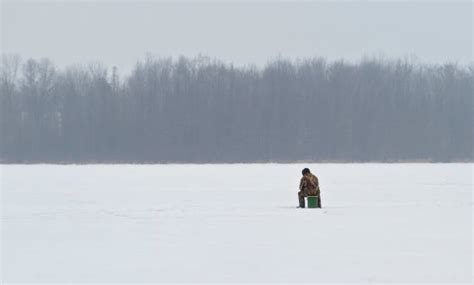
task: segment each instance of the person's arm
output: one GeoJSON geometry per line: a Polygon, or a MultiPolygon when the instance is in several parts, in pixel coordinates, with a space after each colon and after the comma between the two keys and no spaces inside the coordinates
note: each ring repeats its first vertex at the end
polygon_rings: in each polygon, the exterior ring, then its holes
{"type": "Polygon", "coordinates": [[[305,185],[305,180],[303,176],[300,181],[299,189],[302,191],[303,190],[305,185]]]}

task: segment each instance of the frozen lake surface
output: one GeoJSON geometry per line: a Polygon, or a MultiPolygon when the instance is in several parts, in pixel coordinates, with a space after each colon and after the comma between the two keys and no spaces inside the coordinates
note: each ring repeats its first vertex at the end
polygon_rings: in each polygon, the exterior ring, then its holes
{"type": "Polygon", "coordinates": [[[472,252],[473,242],[472,164],[237,164],[223,165],[2,165],[1,173],[1,282],[213,282],[400,282],[460,282],[471,283],[473,276],[472,252]],[[308,167],[320,178],[323,209],[297,209],[297,188],[302,167],[308,167]]]}

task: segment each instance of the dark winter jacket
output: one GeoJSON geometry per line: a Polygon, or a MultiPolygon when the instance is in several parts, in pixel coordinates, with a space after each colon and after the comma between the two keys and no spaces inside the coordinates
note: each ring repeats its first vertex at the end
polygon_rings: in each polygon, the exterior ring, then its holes
{"type": "Polygon", "coordinates": [[[310,173],[308,173],[301,178],[300,183],[299,189],[307,196],[319,196],[320,193],[319,184],[318,178],[314,175],[310,173]]]}

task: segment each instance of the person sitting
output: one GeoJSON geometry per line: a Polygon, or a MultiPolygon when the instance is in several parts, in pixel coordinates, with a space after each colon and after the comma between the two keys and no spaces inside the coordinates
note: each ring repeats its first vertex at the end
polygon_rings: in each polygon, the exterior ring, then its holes
{"type": "Polygon", "coordinates": [[[303,168],[302,173],[303,177],[301,178],[299,187],[300,191],[298,192],[299,206],[301,208],[305,208],[305,197],[312,196],[317,196],[318,202],[318,208],[321,208],[321,203],[319,183],[318,178],[314,175],[312,174],[308,168],[303,168]]]}

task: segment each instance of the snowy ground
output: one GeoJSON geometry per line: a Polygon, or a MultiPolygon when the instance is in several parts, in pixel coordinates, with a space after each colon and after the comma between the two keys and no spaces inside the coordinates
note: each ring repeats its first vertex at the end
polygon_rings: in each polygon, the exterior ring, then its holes
{"type": "Polygon", "coordinates": [[[231,281],[276,282],[467,282],[472,282],[473,186],[473,164],[347,164],[289,165],[256,164],[252,165],[106,165],[62,166],[56,165],[2,166],[1,199],[1,282],[145,282],[176,281],[191,282],[231,281]],[[309,166],[320,179],[324,209],[297,209],[297,187],[303,166],[309,166]]]}

